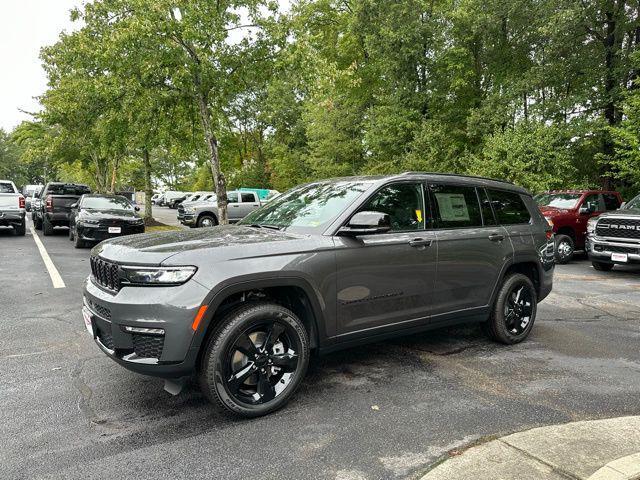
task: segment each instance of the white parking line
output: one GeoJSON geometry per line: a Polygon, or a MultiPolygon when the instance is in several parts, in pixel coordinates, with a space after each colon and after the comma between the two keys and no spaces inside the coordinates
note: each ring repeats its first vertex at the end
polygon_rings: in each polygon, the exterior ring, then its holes
{"type": "Polygon", "coordinates": [[[36,232],[34,228],[30,225],[30,231],[32,235],[40,253],[51,279],[54,288],[65,288],[66,286],[62,278],[54,264],[51,259],[42,242],[36,232]]]}

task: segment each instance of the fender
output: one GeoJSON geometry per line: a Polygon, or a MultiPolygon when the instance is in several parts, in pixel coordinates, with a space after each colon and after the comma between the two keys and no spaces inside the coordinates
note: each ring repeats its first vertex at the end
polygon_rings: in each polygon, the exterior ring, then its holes
{"type": "MultiPolygon", "coordinates": [[[[540,283],[544,277],[544,273],[540,264],[540,259],[533,255],[518,255],[518,257],[511,255],[503,265],[499,275],[499,281],[495,285],[490,298],[489,308],[494,305],[497,294],[503,283],[507,270],[514,265],[522,263],[533,263],[536,267],[540,283]]],[[[537,285],[538,289],[542,285],[537,285]]]]}
{"type": "Polygon", "coordinates": [[[209,307],[191,343],[191,348],[200,348],[210,329],[216,312],[223,301],[231,295],[244,291],[271,287],[292,286],[300,288],[304,291],[310,302],[313,315],[313,331],[309,333],[315,337],[315,344],[319,346],[326,343],[325,324],[326,319],[325,310],[325,304],[319,293],[307,280],[299,276],[274,276],[273,272],[270,276],[256,278],[254,274],[234,278],[213,288],[201,303],[209,307]]]}

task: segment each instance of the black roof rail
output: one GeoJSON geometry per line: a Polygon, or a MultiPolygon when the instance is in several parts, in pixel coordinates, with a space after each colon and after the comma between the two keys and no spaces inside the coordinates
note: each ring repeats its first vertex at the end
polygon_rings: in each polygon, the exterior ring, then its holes
{"type": "Polygon", "coordinates": [[[449,176],[467,178],[471,178],[487,180],[493,181],[510,184],[511,185],[515,185],[514,183],[506,180],[502,180],[489,177],[477,176],[452,173],[433,172],[415,171],[405,171],[399,175],[422,175],[445,176],[449,176]]]}

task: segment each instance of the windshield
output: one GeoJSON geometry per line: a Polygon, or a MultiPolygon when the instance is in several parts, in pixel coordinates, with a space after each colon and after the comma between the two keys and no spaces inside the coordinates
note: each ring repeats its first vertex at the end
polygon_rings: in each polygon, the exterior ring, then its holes
{"type": "Polygon", "coordinates": [[[534,197],[539,206],[546,206],[564,209],[571,209],[576,207],[578,202],[582,195],[579,193],[544,193],[534,197]]]}
{"type": "Polygon", "coordinates": [[[106,210],[133,210],[133,206],[125,197],[117,196],[115,197],[85,197],[82,201],[81,207],[85,209],[106,210]]]}
{"type": "Polygon", "coordinates": [[[244,225],[256,225],[279,228],[284,230],[291,229],[309,232],[315,232],[327,227],[332,220],[369,188],[370,183],[366,182],[341,181],[337,182],[318,183],[301,186],[293,189],[248,215],[240,223],[244,225]]]}
{"type": "Polygon", "coordinates": [[[626,204],[624,208],[627,209],[640,209],[640,195],[638,195],[631,200],[626,204]]]}

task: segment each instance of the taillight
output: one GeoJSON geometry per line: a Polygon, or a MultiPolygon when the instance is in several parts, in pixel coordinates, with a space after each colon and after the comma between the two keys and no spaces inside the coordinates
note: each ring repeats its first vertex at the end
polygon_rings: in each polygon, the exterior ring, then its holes
{"type": "Polygon", "coordinates": [[[20,196],[19,199],[19,207],[20,209],[24,209],[25,207],[25,198],[22,196],[20,196]]]}
{"type": "Polygon", "coordinates": [[[53,211],[53,199],[50,197],[49,196],[46,200],[46,210],[50,212],[53,211]]]}

